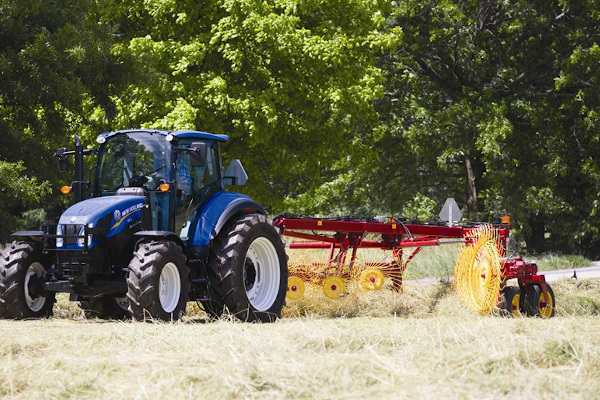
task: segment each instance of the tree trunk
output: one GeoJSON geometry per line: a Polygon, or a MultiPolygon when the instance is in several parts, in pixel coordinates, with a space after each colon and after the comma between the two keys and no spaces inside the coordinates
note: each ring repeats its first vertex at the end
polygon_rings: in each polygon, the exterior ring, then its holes
{"type": "Polygon", "coordinates": [[[477,195],[476,182],[476,178],[472,163],[470,158],[466,157],[465,161],[465,165],[467,177],[466,194],[467,210],[470,217],[471,215],[474,221],[479,221],[478,212],[477,195]]]}
{"type": "Polygon", "coordinates": [[[531,215],[528,220],[531,230],[531,234],[526,237],[525,240],[528,250],[537,253],[541,253],[545,251],[545,226],[544,217],[541,215],[531,215]]]}

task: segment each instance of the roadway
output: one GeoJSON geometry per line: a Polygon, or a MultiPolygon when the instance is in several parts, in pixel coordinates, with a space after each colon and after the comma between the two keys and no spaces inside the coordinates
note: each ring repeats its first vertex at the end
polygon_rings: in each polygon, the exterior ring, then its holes
{"type": "MultiPolygon", "coordinates": [[[[595,279],[600,278],[600,261],[593,261],[592,266],[588,267],[569,269],[542,271],[538,271],[539,274],[545,275],[546,281],[551,282],[557,281],[563,279],[574,278],[575,276],[578,280],[589,279],[595,279]]],[[[453,280],[453,277],[429,277],[416,280],[410,280],[406,283],[435,284],[442,282],[447,282],[453,280]]]]}

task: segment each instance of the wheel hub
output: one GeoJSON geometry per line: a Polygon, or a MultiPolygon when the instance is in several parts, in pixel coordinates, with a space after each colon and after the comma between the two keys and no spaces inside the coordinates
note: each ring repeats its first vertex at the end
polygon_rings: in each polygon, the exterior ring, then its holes
{"type": "Polygon", "coordinates": [[[244,282],[246,291],[250,291],[256,283],[257,279],[257,269],[259,270],[251,259],[247,258],[245,262],[244,275],[244,282]]]}
{"type": "Polygon", "coordinates": [[[178,305],[181,292],[181,280],[177,266],[173,262],[168,262],[162,269],[159,279],[159,288],[158,292],[161,305],[164,311],[168,313],[172,312],[178,305]]]}
{"type": "Polygon", "coordinates": [[[44,291],[43,286],[44,281],[43,276],[45,269],[39,262],[34,262],[29,267],[26,272],[24,286],[24,294],[27,305],[32,311],[37,312],[41,310],[45,304],[46,298],[42,295],[44,291]]]}
{"type": "Polygon", "coordinates": [[[279,259],[276,249],[269,239],[265,237],[259,237],[252,242],[249,247],[246,254],[243,271],[243,280],[247,297],[251,305],[258,311],[266,311],[272,306],[278,296],[281,275],[279,259]]]}
{"type": "Polygon", "coordinates": [[[44,280],[36,274],[34,272],[29,278],[27,285],[28,293],[31,299],[35,300],[41,296],[44,290],[43,287],[44,280]]]}

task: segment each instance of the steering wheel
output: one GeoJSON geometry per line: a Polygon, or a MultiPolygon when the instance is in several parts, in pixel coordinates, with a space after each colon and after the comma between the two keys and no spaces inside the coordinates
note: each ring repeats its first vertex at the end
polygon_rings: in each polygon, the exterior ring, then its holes
{"type": "MultiPolygon", "coordinates": [[[[129,186],[136,187],[141,187],[145,185],[146,183],[150,182],[153,177],[155,173],[161,170],[166,167],[166,164],[165,164],[147,173],[138,173],[138,175],[130,179],[129,186]]],[[[147,189],[151,189],[153,188],[149,188],[147,189]]]]}

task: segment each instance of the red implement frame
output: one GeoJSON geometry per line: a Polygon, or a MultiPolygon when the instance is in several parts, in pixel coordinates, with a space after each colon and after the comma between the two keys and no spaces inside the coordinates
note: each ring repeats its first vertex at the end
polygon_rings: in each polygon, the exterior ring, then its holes
{"type": "MultiPolygon", "coordinates": [[[[521,257],[512,258],[503,261],[501,270],[502,274],[501,288],[505,286],[507,281],[511,279],[516,279],[520,288],[521,293],[526,293],[526,285],[536,284],[540,286],[544,295],[544,299],[550,299],[544,275],[539,275],[537,264],[534,262],[527,262],[521,257]]],[[[539,306],[542,308],[546,306],[546,302],[540,302],[539,306]]]]}
{"type": "MultiPolygon", "coordinates": [[[[303,240],[302,242],[292,242],[289,246],[293,249],[329,249],[328,268],[333,262],[342,267],[350,255],[349,266],[354,267],[358,248],[374,248],[392,251],[394,260],[383,268],[399,278],[393,279],[393,290],[401,291],[404,272],[407,265],[422,248],[460,242],[465,243],[470,242],[469,233],[478,227],[478,224],[449,226],[445,225],[421,223],[407,223],[391,218],[381,221],[366,221],[308,218],[280,216],[274,219],[274,225],[278,227],[282,235],[303,240]],[[404,248],[415,248],[404,261],[404,248]],[[368,234],[374,234],[378,240],[366,239],[368,234]]],[[[508,279],[516,278],[524,294],[526,284],[535,283],[540,285],[544,294],[547,295],[546,283],[543,275],[537,275],[537,265],[528,263],[521,258],[502,259],[503,286],[508,279]]],[[[495,225],[500,248],[505,249],[510,232],[510,224],[495,225]]]]}

